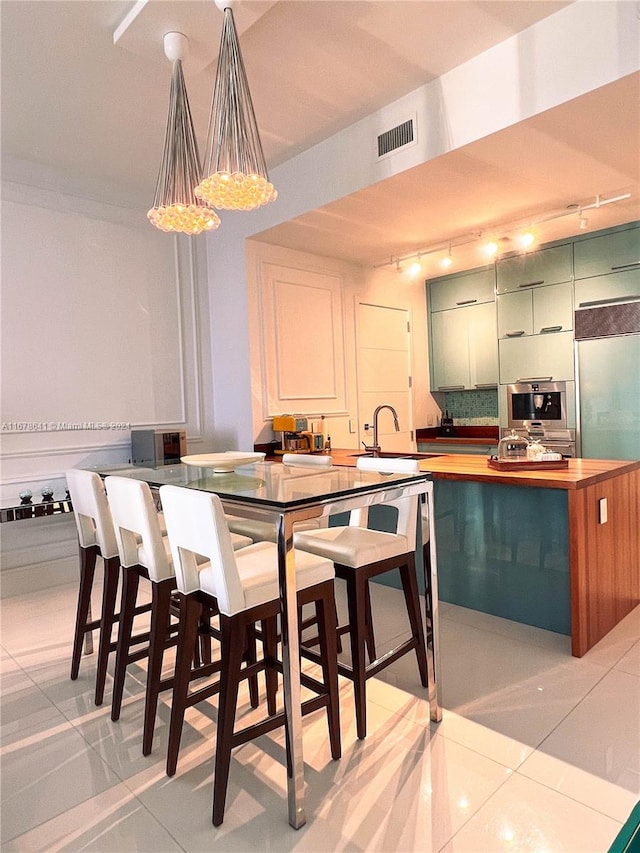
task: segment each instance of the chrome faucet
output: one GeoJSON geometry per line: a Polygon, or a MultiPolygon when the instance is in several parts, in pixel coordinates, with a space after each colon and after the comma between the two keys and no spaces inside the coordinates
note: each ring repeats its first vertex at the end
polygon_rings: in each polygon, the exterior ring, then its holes
{"type": "Polygon", "coordinates": [[[369,446],[364,442],[362,442],[366,452],[370,452],[373,457],[378,457],[381,450],[378,439],[378,419],[380,411],[384,409],[389,409],[393,416],[395,431],[398,432],[400,428],[396,410],[390,404],[384,404],[377,407],[374,412],[373,419],[373,444],[369,446]]]}

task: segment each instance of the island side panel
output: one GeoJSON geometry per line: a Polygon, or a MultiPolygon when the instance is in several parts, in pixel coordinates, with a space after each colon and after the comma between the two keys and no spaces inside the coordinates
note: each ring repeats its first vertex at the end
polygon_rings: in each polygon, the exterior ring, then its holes
{"type": "Polygon", "coordinates": [[[565,490],[524,487],[484,482],[437,479],[435,483],[435,512],[439,583],[439,597],[443,601],[567,635],[571,633],[570,581],[567,494],[565,490]]]}
{"type": "Polygon", "coordinates": [[[571,577],[572,653],[580,658],[601,639],[640,602],[640,471],[636,470],[568,493],[569,538],[571,577]],[[602,523],[603,501],[606,500],[606,522],[602,523]]]}

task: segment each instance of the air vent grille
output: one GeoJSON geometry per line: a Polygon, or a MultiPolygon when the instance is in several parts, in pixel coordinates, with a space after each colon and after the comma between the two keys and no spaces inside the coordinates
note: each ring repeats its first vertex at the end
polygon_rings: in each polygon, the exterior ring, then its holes
{"type": "Polygon", "coordinates": [[[414,142],[414,119],[409,119],[401,124],[381,134],[377,137],[378,145],[378,157],[382,157],[402,147],[414,142]]]}

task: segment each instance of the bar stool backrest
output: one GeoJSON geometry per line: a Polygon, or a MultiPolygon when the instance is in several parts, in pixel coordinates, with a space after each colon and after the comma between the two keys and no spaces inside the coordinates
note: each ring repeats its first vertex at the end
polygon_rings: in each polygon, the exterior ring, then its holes
{"type": "Polygon", "coordinates": [[[328,455],[285,453],[282,457],[282,463],[286,465],[308,467],[317,467],[328,468],[332,466],[333,462],[332,457],[328,455]]]}
{"type": "MultiPolygon", "coordinates": [[[[409,550],[416,550],[417,529],[418,495],[385,502],[385,506],[394,506],[398,512],[396,533],[406,537],[408,544],[409,550]]],[[[365,457],[358,457],[356,464],[357,469],[363,471],[373,471],[381,473],[419,473],[419,460],[401,458],[396,459],[388,458],[365,457]]],[[[350,526],[366,526],[367,517],[366,510],[354,510],[350,517],[350,526]]]]}
{"type": "Polygon", "coordinates": [[[148,571],[150,580],[158,582],[174,576],[174,571],[164,543],[157,512],[149,486],[146,482],[124,477],[110,476],[105,479],[105,486],[110,505],[121,564],[126,567],[142,564],[148,571]]]}
{"type": "Polygon", "coordinates": [[[236,560],[229,530],[220,499],[214,494],[168,485],[159,488],[175,570],[178,589],[186,594],[202,589],[216,598],[220,612],[230,616],[246,609],[244,592],[238,571],[236,560]],[[197,556],[209,558],[210,565],[198,565],[197,556]],[[201,585],[200,571],[206,571],[207,581],[206,586],[201,585]]]}
{"type": "Polygon", "coordinates": [[[102,479],[97,473],[80,469],[70,469],[66,474],[67,484],[72,502],[80,546],[85,549],[97,545],[103,558],[108,559],[118,556],[118,548],[110,508],[102,479]]]}

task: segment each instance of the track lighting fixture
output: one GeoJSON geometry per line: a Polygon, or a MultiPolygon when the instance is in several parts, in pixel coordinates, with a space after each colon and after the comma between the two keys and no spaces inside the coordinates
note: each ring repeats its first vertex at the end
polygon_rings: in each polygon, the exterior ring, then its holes
{"type": "MultiPolygon", "coordinates": [[[[523,251],[527,251],[539,241],[538,225],[563,217],[575,214],[577,207],[579,228],[583,231],[587,229],[589,221],[584,215],[584,211],[631,198],[631,193],[627,192],[607,199],[598,194],[592,203],[579,205],[571,204],[561,210],[529,218],[528,222],[534,224],[527,226],[520,224],[506,224],[492,228],[490,233],[497,235],[481,243],[483,252],[491,259],[504,252],[509,245],[511,238],[499,235],[520,232],[520,236],[516,239],[523,251]]],[[[452,248],[459,247],[484,240],[482,231],[459,236],[446,242],[423,248],[416,252],[392,258],[388,261],[374,264],[374,268],[395,264],[397,271],[402,271],[401,262],[416,258],[419,262],[424,256],[440,252],[448,247],[448,253],[440,262],[440,267],[447,268],[453,264],[452,248]]]]}

